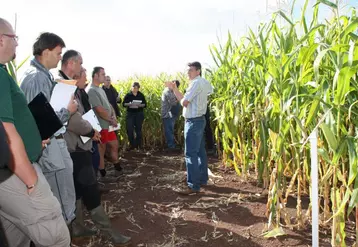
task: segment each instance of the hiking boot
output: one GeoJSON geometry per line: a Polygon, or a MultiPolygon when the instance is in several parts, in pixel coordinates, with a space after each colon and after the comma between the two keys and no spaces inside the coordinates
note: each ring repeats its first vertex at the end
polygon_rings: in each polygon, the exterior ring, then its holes
{"type": "Polygon", "coordinates": [[[100,229],[101,233],[109,237],[115,246],[128,246],[131,242],[131,238],[121,234],[117,230],[113,229],[109,218],[106,214],[102,206],[103,205],[101,205],[96,208],[92,210],[91,211],[90,213],[92,220],[99,229],[100,229]]]}

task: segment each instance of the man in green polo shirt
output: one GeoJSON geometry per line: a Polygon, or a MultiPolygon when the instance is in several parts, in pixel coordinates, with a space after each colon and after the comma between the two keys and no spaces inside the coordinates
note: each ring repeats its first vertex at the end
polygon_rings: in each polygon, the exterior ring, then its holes
{"type": "Polygon", "coordinates": [[[41,138],[35,121],[27,105],[26,99],[23,93],[9,74],[8,74],[4,65],[14,58],[17,44],[17,37],[11,25],[5,20],[0,18],[0,119],[3,123],[9,145],[10,153],[10,159],[9,168],[14,174],[5,181],[0,184],[0,219],[4,229],[9,246],[18,247],[29,246],[31,239],[36,246],[47,246],[68,247],[70,244],[70,238],[67,226],[62,216],[60,205],[56,198],[54,197],[46,180],[41,170],[36,162],[40,156],[42,151],[41,138]]]}

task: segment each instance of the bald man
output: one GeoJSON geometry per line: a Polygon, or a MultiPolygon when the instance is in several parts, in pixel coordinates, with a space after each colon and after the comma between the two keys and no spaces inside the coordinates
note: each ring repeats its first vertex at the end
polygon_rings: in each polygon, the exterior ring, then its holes
{"type": "MultiPolygon", "coordinates": [[[[17,37],[11,25],[5,20],[0,18],[0,121],[2,121],[9,145],[10,153],[10,157],[9,170],[14,173],[6,180],[0,184],[0,220],[3,226],[9,247],[26,247],[30,245],[31,239],[37,247],[46,246],[66,247],[70,246],[70,237],[68,229],[62,216],[60,204],[57,199],[53,196],[48,183],[37,163],[42,151],[42,142],[40,134],[35,121],[27,105],[26,98],[16,83],[6,70],[5,64],[9,62],[14,58],[17,45],[17,37]]],[[[0,174],[7,171],[0,169],[0,174]]]]}

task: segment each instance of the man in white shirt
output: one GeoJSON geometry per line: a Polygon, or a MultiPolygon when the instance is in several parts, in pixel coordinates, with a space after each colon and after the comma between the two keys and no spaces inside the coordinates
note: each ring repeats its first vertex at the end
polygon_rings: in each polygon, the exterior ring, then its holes
{"type": "Polygon", "coordinates": [[[183,107],[183,115],[185,119],[184,135],[185,137],[185,158],[187,170],[187,183],[188,187],[178,192],[179,194],[188,195],[200,192],[200,187],[207,184],[208,178],[208,166],[207,155],[205,149],[204,131],[206,123],[205,114],[207,109],[208,95],[212,93],[213,89],[211,84],[208,81],[201,77],[201,64],[198,62],[188,63],[189,69],[188,74],[190,81],[189,85],[184,96],[178,89],[175,83],[170,82],[166,83],[168,87],[172,89],[176,97],[183,107]]]}

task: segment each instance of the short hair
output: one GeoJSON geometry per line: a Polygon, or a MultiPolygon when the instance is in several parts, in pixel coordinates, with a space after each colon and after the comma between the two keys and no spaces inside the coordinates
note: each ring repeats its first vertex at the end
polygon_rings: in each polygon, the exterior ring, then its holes
{"type": "Polygon", "coordinates": [[[188,66],[191,67],[195,67],[197,71],[198,70],[200,69],[200,71],[202,67],[200,63],[196,61],[194,62],[188,63],[188,66]]]}
{"type": "Polygon", "coordinates": [[[132,87],[138,87],[139,90],[140,87],[140,83],[138,82],[134,82],[132,85],[132,87]]]}
{"type": "Polygon", "coordinates": [[[69,61],[70,60],[73,58],[81,56],[81,55],[78,51],[74,50],[68,50],[63,54],[61,62],[62,65],[66,65],[69,61]]]}
{"type": "Polygon", "coordinates": [[[75,75],[74,78],[74,79],[78,78],[78,79],[82,77],[80,76],[84,75],[82,74],[86,72],[86,69],[82,67],[80,72],[79,75],[75,75]]]}
{"type": "Polygon", "coordinates": [[[195,61],[195,62],[188,63],[188,66],[191,67],[195,67],[196,70],[200,70],[200,77],[202,74],[202,67],[200,63],[200,62],[195,61]]]}
{"type": "Polygon", "coordinates": [[[54,49],[58,46],[59,46],[62,48],[66,47],[65,46],[65,44],[62,38],[57,35],[53,33],[47,32],[43,33],[39,34],[41,35],[36,39],[36,41],[33,46],[33,55],[36,56],[41,56],[44,50],[49,49],[50,51],[54,49]]]}
{"type": "Polygon", "coordinates": [[[99,70],[104,70],[104,68],[99,66],[95,67],[94,68],[92,74],[92,80],[94,78],[95,74],[99,73],[101,71],[99,70]]]}
{"type": "Polygon", "coordinates": [[[175,82],[177,87],[181,86],[180,85],[180,81],[178,80],[173,80],[173,82],[175,82]]]}

